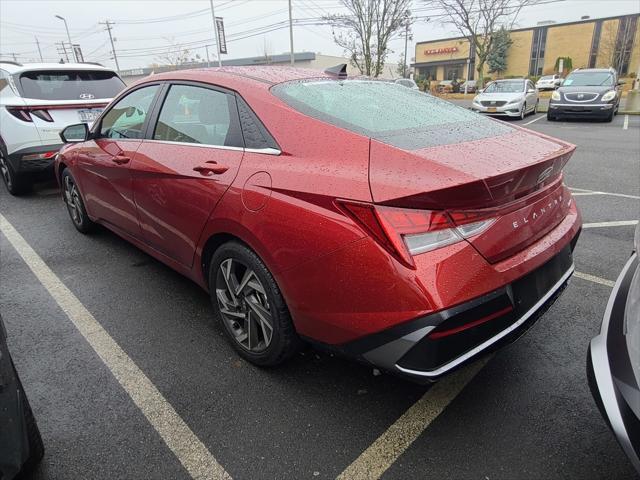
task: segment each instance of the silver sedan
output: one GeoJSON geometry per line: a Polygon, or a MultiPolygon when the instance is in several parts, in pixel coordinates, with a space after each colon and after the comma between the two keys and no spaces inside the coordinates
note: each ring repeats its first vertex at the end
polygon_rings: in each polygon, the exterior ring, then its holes
{"type": "Polygon", "coordinates": [[[515,117],[524,118],[528,113],[536,113],[539,101],[538,93],[532,82],[527,79],[522,78],[516,79],[499,80],[492,82],[473,99],[472,106],[472,110],[485,114],[492,115],[515,117]]]}

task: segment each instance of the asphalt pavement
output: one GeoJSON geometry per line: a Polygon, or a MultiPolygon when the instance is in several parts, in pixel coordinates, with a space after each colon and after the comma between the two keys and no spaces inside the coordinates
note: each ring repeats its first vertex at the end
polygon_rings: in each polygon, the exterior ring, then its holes
{"type": "MultiPolygon", "coordinates": [[[[42,465],[29,479],[195,479],[188,469],[191,445],[176,445],[166,440],[173,437],[153,417],[121,374],[114,374],[113,362],[125,355],[140,371],[126,374],[147,378],[192,434],[233,479],[289,479],[350,477],[386,478],[527,479],[537,478],[632,479],[635,473],[599,413],[588,390],[584,363],[588,341],[597,333],[611,288],[606,283],[615,280],[632,249],[633,225],[584,228],[575,253],[576,270],[596,279],[573,278],[567,290],[530,332],[489,359],[432,388],[418,386],[388,375],[376,375],[367,367],[308,348],[279,369],[259,369],[239,359],[225,339],[220,326],[213,324],[208,295],[184,278],[103,228],[91,236],[80,235],[72,226],[54,183],[43,183],[26,197],[14,198],[1,189],[0,213],[13,227],[52,273],[45,289],[41,265],[26,262],[5,235],[0,235],[0,306],[9,334],[9,345],[43,435],[46,451],[42,465]],[[122,352],[115,360],[97,354],[94,332],[81,332],[71,319],[79,313],[62,309],[52,291],[58,283],[65,286],[122,352]]],[[[566,182],[574,191],[585,223],[616,222],[640,218],[640,116],[619,116],[612,122],[547,122],[542,114],[511,122],[576,144],[578,148],[565,170],[566,182]]]]}

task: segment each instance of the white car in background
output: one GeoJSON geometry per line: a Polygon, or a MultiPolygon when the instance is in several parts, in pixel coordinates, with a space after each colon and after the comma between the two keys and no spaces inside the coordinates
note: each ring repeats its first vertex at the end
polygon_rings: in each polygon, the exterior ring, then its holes
{"type": "Polygon", "coordinates": [[[512,79],[497,80],[489,83],[484,90],[480,90],[478,95],[473,100],[471,109],[480,113],[499,116],[518,117],[522,119],[528,114],[536,112],[539,104],[539,97],[532,81],[524,78],[512,79]]]}
{"type": "Polygon", "coordinates": [[[43,63],[22,64],[14,62],[0,61],[0,173],[7,190],[15,196],[27,190],[35,173],[52,170],[55,156],[62,143],[58,133],[66,126],[81,122],[91,124],[102,112],[105,107],[126,85],[114,71],[97,64],[83,63],[51,64],[43,63]]]}
{"type": "Polygon", "coordinates": [[[560,87],[562,83],[563,79],[558,75],[547,75],[539,78],[535,85],[537,90],[554,90],[560,87]]]}

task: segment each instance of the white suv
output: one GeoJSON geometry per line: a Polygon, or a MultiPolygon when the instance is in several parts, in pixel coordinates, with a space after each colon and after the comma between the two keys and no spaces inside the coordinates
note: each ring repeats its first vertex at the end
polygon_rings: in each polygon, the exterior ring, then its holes
{"type": "Polygon", "coordinates": [[[92,123],[110,101],[126,86],[115,72],[98,64],[82,63],[59,64],[55,63],[28,64],[0,61],[0,174],[10,194],[18,195],[29,187],[32,174],[52,169],[54,158],[62,143],[58,133],[66,126],[80,122],[92,123]]]}

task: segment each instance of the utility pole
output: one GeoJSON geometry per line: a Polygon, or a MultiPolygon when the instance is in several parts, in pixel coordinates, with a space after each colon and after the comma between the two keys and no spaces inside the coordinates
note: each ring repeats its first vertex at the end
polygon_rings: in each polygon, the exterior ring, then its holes
{"type": "Polygon", "coordinates": [[[407,71],[407,50],[409,34],[409,30],[411,21],[411,13],[408,9],[405,12],[404,24],[405,28],[405,46],[404,50],[403,73],[403,78],[408,78],[407,71]]]}
{"type": "Polygon", "coordinates": [[[289,18],[289,22],[290,44],[290,64],[293,68],[295,62],[294,55],[294,40],[293,36],[292,13],[292,0],[288,0],[289,18]]]}
{"type": "Polygon", "coordinates": [[[216,48],[218,60],[218,67],[222,67],[221,57],[220,50],[220,43],[218,33],[218,29],[216,23],[216,18],[215,16],[213,0],[210,0],[210,5],[214,30],[216,43],[216,48]]]}
{"type": "Polygon", "coordinates": [[[43,58],[39,42],[37,38],[38,37],[34,37],[36,42],[40,58],[41,62],[43,62],[43,58]]]}
{"type": "Polygon", "coordinates": [[[108,21],[110,20],[105,20],[105,22],[99,22],[99,24],[101,24],[105,25],[108,32],[112,50],[112,52],[116,66],[116,70],[119,74],[120,68],[119,70],[119,65],[113,39],[111,31],[113,22],[108,21]]]}
{"type": "Polygon", "coordinates": [[[209,45],[205,45],[206,55],[207,63],[207,67],[210,67],[209,47],[209,45]]]}
{"type": "Polygon", "coordinates": [[[65,42],[58,42],[60,43],[56,43],[58,54],[63,55],[64,55],[65,58],[67,63],[69,63],[69,58],[65,42]]]}

